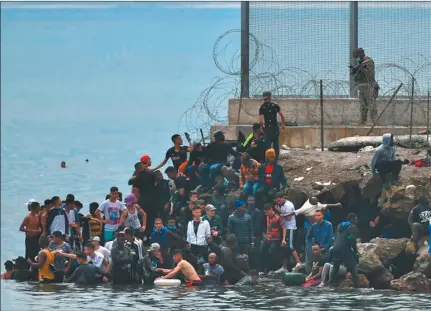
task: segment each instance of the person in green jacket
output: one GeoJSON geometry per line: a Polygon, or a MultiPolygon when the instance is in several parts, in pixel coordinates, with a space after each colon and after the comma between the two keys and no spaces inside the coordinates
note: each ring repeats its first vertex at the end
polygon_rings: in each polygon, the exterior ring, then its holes
{"type": "Polygon", "coordinates": [[[203,216],[203,220],[207,220],[209,222],[211,230],[211,235],[213,239],[216,244],[220,244],[222,241],[221,237],[223,229],[223,227],[221,219],[219,215],[216,215],[216,209],[213,205],[209,204],[205,207],[206,214],[207,215],[203,216]]]}

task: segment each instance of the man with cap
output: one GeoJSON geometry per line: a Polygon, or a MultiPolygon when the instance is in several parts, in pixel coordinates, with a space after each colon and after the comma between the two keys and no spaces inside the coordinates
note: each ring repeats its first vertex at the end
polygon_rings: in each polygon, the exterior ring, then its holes
{"type": "Polygon", "coordinates": [[[179,134],[175,134],[171,137],[172,143],[173,141],[174,146],[168,149],[166,153],[165,158],[162,162],[153,169],[152,170],[154,171],[159,169],[165,165],[170,158],[172,163],[176,170],[180,172],[180,173],[184,173],[187,166],[187,159],[188,153],[193,151],[193,143],[188,133],[184,133],[189,143],[189,147],[185,146],[182,146],[183,141],[181,136],[179,134]]]}
{"type": "Polygon", "coordinates": [[[370,109],[370,116],[373,123],[377,116],[377,110],[376,106],[375,101],[379,87],[375,79],[375,65],[373,60],[369,57],[365,55],[364,49],[359,48],[354,51],[352,55],[356,62],[356,66],[350,66],[351,71],[351,75],[354,75],[354,80],[357,84],[359,92],[359,97],[361,117],[361,124],[364,125],[367,120],[368,112],[370,109]]]}
{"type": "Polygon", "coordinates": [[[227,230],[227,234],[235,234],[236,238],[237,238],[238,250],[239,253],[248,255],[250,250],[250,246],[254,248],[253,233],[252,220],[249,214],[246,213],[246,203],[241,200],[235,200],[234,206],[236,211],[228,218],[227,230]]]}
{"type": "Polygon", "coordinates": [[[87,255],[79,251],[76,255],[76,259],[79,265],[70,277],[65,282],[73,282],[79,284],[92,285],[96,284],[101,283],[102,279],[107,282],[111,279],[111,275],[99,267],[93,264],[89,264],[87,255]]]}
{"type": "Polygon", "coordinates": [[[120,231],[111,251],[112,262],[112,266],[111,270],[113,283],[116,284],[129,284],[131,281],[131,266],[133,262],[133,256],[130,248],[125,245],[126,241],[125,235],[124,231],[120,231]]]}
{"type": "Polygon", "coordinates": [[[273,195],[280,190],[287,191],[288,185],[287,181],[285,176],[283,167],[277,163],[276,153],[274,149],[268,149],[265,154],[266,158],[266,162],[259,167],[259,181],[260,187],[257,192],[257,196],[258,206],[262,206],[264,200],[264,196],[271,194],[273,195]]]}
{"type": "Polygon", "coordinates": [[[228,160],[229,155],[236,157],[237,153],[233,150],[231,146],[225,142],[225,137],[223,131],[216,131],[213,136],[214,136],[214,141],[209,144],[205,149],[204,155],[205,161],[202,161],[199,168],[199,174],[201,178],[201,182],[203,186],[210,187],[214,185],[215,181],[215,177],[221,173],[221,169],[228,160]]]}
{"type": "MultiPolygon", "coordinates": [[[[154,195],[156,184],[156,174],[150,168],[151,164],[151,159],[148,155],[144,155],[141,157],[142,167],[138,174],[133,178],[132,176],[132,183],[133,187],[139,189],[139,197],[138,204],[147,214],[147,223],[152,224],[157,216],[157,208],[155,204],[155,200],[154,195]]],[[[151,233],[151,226],[147,226],[145,232],[145,236],[149,236],[151,233]]]]}
{"type": "Polygon", "coordinates": [[[103,246],[100,245],[100,237],[98,236],[93,236],[90,241],[91,241],[94,246],[96,252],[98,252],[104,256],[106,260],[111,261],[111,254],[109,250],[103,246]]]}
{"type": "Polygon", "coordinates": [[[160,269],[166,268],[165,269],[169,268],[169,267],[163,257],[159,243],[152,243],[150,247],[144,256],[142,262],[142,275],[144,284],[149,285],[154,285],[154,280],[159,277],[163,276],[163,272],[160,269]]]}
{"type": "Polygon", "coordinates": [[[259,109],[259,119],[261,127],[264,128],[265,151],[266,150],[270,149],[272,144],[278,159],[280,149],[279,148],[279,138],[280,130],[277,121],[277,114],[279,114],[281,119],[281,123],[282,131],[285,132],[285,119],[283,114],[278,104],[272,102],[272,96],[270,91],[264,91],[263,94],[263,103],[259,109]]]}
{"type": "Polygon", "coordinates": [[[135,194],[130,194],[125,198],[126,212],[122,214],[124,221],[125,226],[132,228],[137,236],[142,239],[143,236],[146,229],[147,219],[147,215],[143,209],[137,204],[136,205],[137,200],[135,194]],[[139,216],[141,216],[143,225],[140,221],[139,216]]]}
{"type": "Polygon", "coordinates": [[[219,215],[216,215],[216,210],[217,210],[212,204],[208,204],[207,206],[206,204],[205,211],[207,213],[203,216],[203,220],[207,220],[209,222],[211,230],[211,235],[216,243],[219,244],[221,243],[221,237],[223,230],[223,225],[221,219],[219,215]]]}

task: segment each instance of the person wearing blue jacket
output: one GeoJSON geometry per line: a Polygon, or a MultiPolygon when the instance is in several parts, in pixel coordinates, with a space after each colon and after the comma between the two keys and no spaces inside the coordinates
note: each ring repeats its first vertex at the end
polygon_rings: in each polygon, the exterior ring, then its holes
{"type": "Polygon", "coordinates": [[[311,248],[314,241],[318,241],[321,246],[322,252],[327,253],[334,242],[333,225],[328,221],[324,220],[324,211],[320,210],[316,210],[314,216],[316,221],[311,227],[307,234],[306,239],[306,256],[307,254],[306,263],[307,273],[310,273],[312,266],[313,257],[312,255],[311,248]]]}
{"type": "Polygon", "coordinates": [[[347,217],[347,221],[341,223],[337,228],[337,234],[333,248],[331,251],[331,260],[333,264],[333,268],[330,273],[331,274],[329,280],[334,280],[339,270],[341,264],[343,263],[352,276],[352,280],[355,288],[359,288],[359,280],[358,271],[359,257],[356,240],[357,234],[357,230],[356,226],[358,221],[356,214],[350,213],[347,217]]]}

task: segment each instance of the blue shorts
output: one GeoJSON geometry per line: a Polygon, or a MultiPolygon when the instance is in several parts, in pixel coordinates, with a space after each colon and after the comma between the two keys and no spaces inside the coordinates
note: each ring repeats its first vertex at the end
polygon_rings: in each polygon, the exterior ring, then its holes
{"type": "Polygon", "coordinates": [[[114,235],[114,231],[112,231],[104,230],[104,239],[105,243],[109,241],[113,241],[115,239],[114,235]]]}

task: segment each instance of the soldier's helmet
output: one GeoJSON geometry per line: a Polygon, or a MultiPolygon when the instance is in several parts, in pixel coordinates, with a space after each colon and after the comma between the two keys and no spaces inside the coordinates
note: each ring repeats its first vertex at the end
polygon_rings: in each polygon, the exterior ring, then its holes
{"type": "Polygon", "coordinates": [[[363,48],[360,48],[356,49],[353,53],[353,57],[356,58],[361,58],[365,56],[365,53],[363,48]]]}

